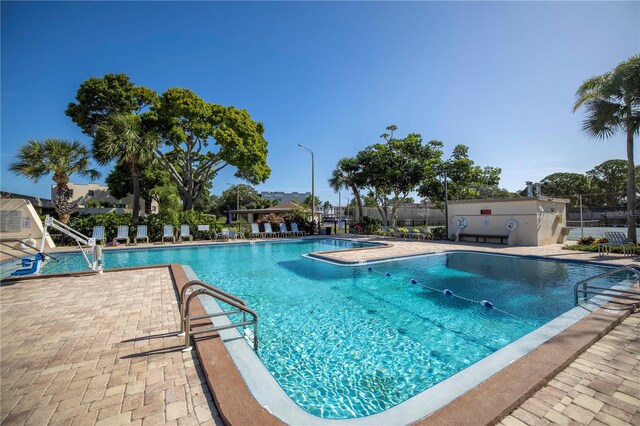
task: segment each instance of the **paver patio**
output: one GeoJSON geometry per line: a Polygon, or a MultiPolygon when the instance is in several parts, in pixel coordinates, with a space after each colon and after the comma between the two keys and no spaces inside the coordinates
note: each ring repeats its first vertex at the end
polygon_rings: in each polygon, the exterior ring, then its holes
{"type": "Polygon", "coordinates": [[[559,424],[612,425],[640,425],[640,314],[636,313],[630,316],[579,357],[569,366],[500,423],[504,426],[559,424]]]}
{"type": "Polygon", "coordinates": [[[166,267],[53,279],[37,279],[2,287],[0,294],[1,336],[1,358],[0,413],[2,424],[166,424],[222,424],[194,353],[182,354],[182,340],[175,335],[179,318],[177,301],[169,271],[166,267]]]}

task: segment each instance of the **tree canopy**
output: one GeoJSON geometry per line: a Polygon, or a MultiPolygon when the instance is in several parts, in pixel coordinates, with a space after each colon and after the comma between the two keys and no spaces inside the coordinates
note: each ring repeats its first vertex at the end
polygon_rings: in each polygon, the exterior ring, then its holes
{"type": "Polygon", "coordinates": [[[41,140],[30,140],[18,150],[17,161],[9,165],[9,170],[18,175],[22,175],[36,182],[41,178],[49,174],[53,174],[53,180],[56,184],[56,198],[54,202],[54,207],[60,221],[67,224],[74,207],[69,201],[71,195],[68,185],[71,176],[75,174],[94,180],[100,178],[100,172],[90,167],[90,150],[78,141],[71,141],[54,138],[41,140]]]}
{"type": "Polygon", "coordinates": [[[206,188],[206,183],[211,181],[219,171],[228,165],[236,166],[236,176],[254,184],[262,182],[268,178],[271,169],[266,165],[267,143],[263,136],[264,130],[262,123],[253,121],[247,111],[219,105],[207,103],[189,90],[174,88],[162,94],[152,109],[161,140],[172,150],[167,153],[158,148],[154,151],[180,189],[185,211],[193,209],[193,202],[206,188]],[[213,150],[211,145],[215,145],[218,150],[213,150]]]}
{"type": "Polygon", "coordinates": [[[637,242],[636,227],[636,182],[634,158],[634,138],[640,131],[640,55],[636,55],[619,64],[614,70],[601,75],[592,77],[584,82],[576,92],[576,101],[573,108],[574,112],[583,106],[586,112],[586,118],[583,122],[583,129],[590,137],[601,139],[608,138],[619,132],[624,132],[626,136],[627,160],[627,181],[626,190],[627,194],[628,234],[629,241],[637,242]]]}

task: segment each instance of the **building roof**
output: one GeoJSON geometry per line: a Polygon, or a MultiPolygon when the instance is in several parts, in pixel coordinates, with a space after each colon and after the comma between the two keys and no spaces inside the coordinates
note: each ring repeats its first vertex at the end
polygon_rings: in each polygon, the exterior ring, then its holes
{"type": "Polygon", "coordinates": [[[563,203],[569,204],[571,200],[562,198],[548,197],[543,196],[541,197],[530,197],[504,198],[482,199],[460,200],[449,200],[448,204],[458,204],[481,203],[509,202],[537,201],[541,201],[563,203]]]}
{"type": "Polygon", "coordinates": [[[4,191],[0,191],[0,198],[24,199],[29,200],[34,207],[38,207],[48,209],[54,209],[54,205],[52,200],[38,197],[20,194],[9,192],[4,191]]]}

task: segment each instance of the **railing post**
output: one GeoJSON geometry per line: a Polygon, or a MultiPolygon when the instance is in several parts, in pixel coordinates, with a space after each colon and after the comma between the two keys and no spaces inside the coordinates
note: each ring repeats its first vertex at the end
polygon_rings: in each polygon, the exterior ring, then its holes
{"type": "Polygon", "coordinates": [[[182,336],[184,334],[185,330],[185,323],[184,325],[185,319],[185,303],[183,299],[182,301],[181,299],[179,308],[180,318],[180,329],[178,335],[178,336],[182,336]]]}
{"type": "Polygon", "coordinates": [[[185,331],[184,329],[185,335],[185,347],[182,352],[187,352],[192,350],[192,348],[190,345],[190,316],[188,313],[185,317],[185,331]]]}
{"type": "Polygon", "coordinates": [[[257,320],[254,316],[254,351],[257,352],[258,350],[258,341],[257,320]]]}

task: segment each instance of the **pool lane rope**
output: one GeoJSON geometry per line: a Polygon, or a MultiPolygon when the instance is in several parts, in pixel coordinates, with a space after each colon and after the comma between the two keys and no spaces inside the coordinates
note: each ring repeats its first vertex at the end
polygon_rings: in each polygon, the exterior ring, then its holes
{"type": "MultiPolygon", "coordinates": [[[[468,298],[455,294],[452,290],[448,289],[438,289],[419,282],[415,279],[410,279],[409,281],[410,283],[435,292],[443,294],[448,297],[452,297],[476,304],[480,304],[486,308],[495,310],[506,315],[522,321],[525,320],[513,314],[501,309],[496,307],[493,303],[487,300],[477,300],[468,298]]],[[[367,271],[389,277],[405,283],[405,280],[401,278],[392,277],[391,273],[378,271],[369,266],[367,271]]]]}

